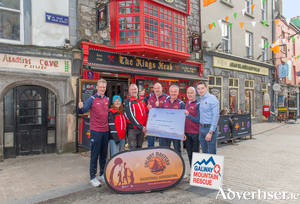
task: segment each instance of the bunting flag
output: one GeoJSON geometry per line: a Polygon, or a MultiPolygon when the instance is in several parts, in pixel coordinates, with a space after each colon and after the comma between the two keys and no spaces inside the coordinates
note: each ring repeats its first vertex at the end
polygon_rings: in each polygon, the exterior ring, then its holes
{"type": "Polygon", "coordinates": [[[297,58],[298,60],[300,56],[298,54],[297,58]]]}
{"type": "Polygon", "coordinates": [[[263,47],[262,46],[262,44],[258,44],[259,48],[263,47]]]}
{"type": "Polygon", "coordinates": [[[240,22],[240,27],[243,28],[244,22],[240,22]]]}
{"type": "Polygon", "coordinates": [[[274,20],[276,24],[277,26],[279,22],[279,19],[275,19],[277,20],[274,20]]]}
{"type": "Polygon", "coordinates": [[[272,47],[271,45],[271,51],[275,52],[273,53],[278,53],[279,51],[279,43],[280,35],[275,42],[274,40],[272,47]]]}
{"type": "Polygon", "coordinates": [[[264,46],[264,48],[268,47],[269,46],[269,42],[267,42],[264,46]]]}
{"type": "Polygon", "coordinates": [[[254,28],[256,24],[256,21],[253,21],[251,22],[253,26],[254,28]]]}
{"type": "Polygon", "coordinates": [[[293,42],[295,41],[295,37],[294,36],[292,37],[291,38],[293,42]]]}
{"type": "Polygon", "coordinates": [[[266,0],[263,0],[262,4],[264,5],[266,0]]]}
{"type": "Polygon", "coordinates": [[[217,1],[218,0],[203,0],[203,7],[207,6],[217,1]]]}
{"type": "Polygon", "coordinates": [[[227,23],[229,16],[227,16],[226,18],[225,16],[226,23],[227,23]]]}
{"type": "Polygon", "coordinates": [[[222,20],[218,20],[218,23],[221,30],[222,28],[222,20]]]}
{"type": "Polygon", "coordinates": [[[229,23],[230,29],[232,27],[233,23],[229,23]]]}
{"type": "Polygon", "coordinates": [[[236,19],[237,15],[237,12],[233,14],[235,19],[236,19]]]}
{"type": "Polygon", "coordinates": [[[284,44],[286,40],[287,39],[282,39],[282,43],[284,44]]]}
{"type": "Polygon", "coordinates": [[[242,9],[243,17],[246,11],[246,9],[242,9]]]}
{"type": "Polygon", "coordinates": [[[214,22],[211,24],[215,27],[216,27],[215,22],[214,22]]]}
{"type": "Polygon", "coordinates": [[[286,19],[287,24],[289,24],[291,19],[289,18],[286,19]]]}
{"type": "Polygon", "coordinates": [[[251,5],[252,12],[253,12],[255,5],[254,3],[253,5],[251,5]]]}
{"type": "Polygon", "coordinates": [[[294,57],[295,61],[297,60],[297,57],[294,57]]]}
{"type": "Polygon", "coordinates": [[[264,21],[263,22],[264,26],[266,26],[267,22],[266,20],[264,21]]]}
{"type": "Polygon", "coordinates": [[[210,30],[212,29],[213,25],[214,24],[209,24],[210,30]]]}

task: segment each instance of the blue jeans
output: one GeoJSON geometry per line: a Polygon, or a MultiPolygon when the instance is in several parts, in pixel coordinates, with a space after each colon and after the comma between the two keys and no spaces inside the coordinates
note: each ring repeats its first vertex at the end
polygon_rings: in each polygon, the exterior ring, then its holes
{"type": "Polygon", "coordinates": [[[109,140],[110,148],[110,157],[111,157],[117,153],[123,151],[123,150],[125,143],[125,138],[123,139],[119,139],[120,143],[117,145],[115,141],[113,139],[109,140]]]}
{"type": "Polygon", "coordinates": [[[100,175],[100,176],[103,175],[104,171],[104,168],[106,164],[106,160],[108,147],[109,135],[109,131],[105,132],[98,132],[90,130],[91,140],[91,146],[90,165],[90,178],[91,180],[95,178],[96,177],[97,169],[97,162],[99,157],[100,175]]]}
{"type": "Polygon", "coordinates": [[[206,141],[205,138],[208,133],[210,129],[210,127],[200,127],[200,132],[199,136],[200,144],[202,149],[202,153],[216,154],[217,150],[217,143],[218,129],[216,126],[216,128],[212,135],[211,141],[206,141]]]}
{"type": "Polygon", "coordinates": [[[200,149],[199,138],[199,133],[185,133],[186,136],[185,145],[188,155],[190,167],[192,164],[192,156],[193,152],[195,152],[199,153],[200,149]]]}
{"type": "MultiPolygon", "coordinates": [[[[147,136],[148,143],[148,147],[154,147],[155,145],[155,141],[156,137],[151,136],[147,136]]],[[[162,140],[163,139],[159,137],[159,146],[161,146],[162,140]]]]}
{"type": "Polygon", "coordinates": [[[166,138],[162,138],[162,145],[159,146],[163,146],[170,147],[171,143],[171,141],[173,141],[173,145],[175,150],[181,155],[182,154],[181,149],[181,140],[171,139],[166,138]]]}

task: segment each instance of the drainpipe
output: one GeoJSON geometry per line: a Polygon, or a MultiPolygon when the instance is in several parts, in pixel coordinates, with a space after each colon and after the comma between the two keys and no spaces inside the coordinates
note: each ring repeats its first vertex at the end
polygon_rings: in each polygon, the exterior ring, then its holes
{"type": "Polygon", "coordinates": [[[76,102],[75,100],[76,106],[76,126],[75,133],[76,143],[75,141],[76,148],[76,152],[79,152],[78,143],[78,114],[77,110],[78,104],[77,102],[79,101],[79,80],[83,78],[83,50],[79,45],[78,48],[79,49],[81,50],[81,61],[80,76],[77,78],[76,83],[76,102]]]}
{"type": "MultiPolygon", "coordinates": [[[[277,100],[278,100],[276,96],[278,95],[274,93],[274,90],[272,90],[272,92],[274,97],[274,101],[273,105],[274,104],[272,108],[274,113],[276,113],[275,116],[275,121],[276,119],[277,113],[276,111],[277,107],[276,103],[277,105],[277,100]]],[[[275,26],[276,26],[274,21],[272,21],[272,42],[275,41],[275,26]]],[[[271,71],[272,76],[273,74],[272,86],[273,88],[273,86],[276,82],[275,79],[276,81],[275,77],[275,73],[277,70],[275,71],[274,69],[274,75],[273,73],[272,75],[273,71],[271,71]]],[[[275,69],[277,69],[276,65],[275,56],[274,52],[272,52],[272,54],[273,64],[275,65],[275,69]]],[[[270,1],[272,2],[272,19],[274,19],[274,9],[273,11],[274,5],[274,1],[270,1]]],[[[271,117],[270,116],[268,121],[270,122],[271,117]]]]}
{"type": "Polygon", "coordinates": [[[203,60],[203,56],[204,55],[203,44],[202,31],[201,20],[202,22],[201,17],[201,12],[202,14],[201,9],[201,0],[199,0],[199,35],[201,39],[201,45],[200,50],[201,48],[201,53],[200,60],[204,61],[203,60]]]}

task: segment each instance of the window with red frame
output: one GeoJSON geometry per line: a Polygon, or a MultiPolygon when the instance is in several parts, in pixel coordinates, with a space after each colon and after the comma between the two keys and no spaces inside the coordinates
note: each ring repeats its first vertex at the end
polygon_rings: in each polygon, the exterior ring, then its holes
{"type": "Polygon", "coordinates": [[[125,1],[118,1],[117,8],[118,13],[117,20],[119,30],[117,34],[118,45],[143,44],[168,50],[172,50],[182,52],[186,52],[186,19],[185,15],[159,4],[153,2],[134,0],[129,0],[125,1]]]}

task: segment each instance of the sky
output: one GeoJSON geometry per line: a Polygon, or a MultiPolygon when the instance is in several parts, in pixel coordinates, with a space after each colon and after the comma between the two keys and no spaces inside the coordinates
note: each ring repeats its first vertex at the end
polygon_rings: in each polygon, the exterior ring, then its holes
{"type": "Polygon", "coordinates": [[[290,18],[298,16],[300,16],[300,0],[283,0],[283,14],[286,18],[290,18]]]}

